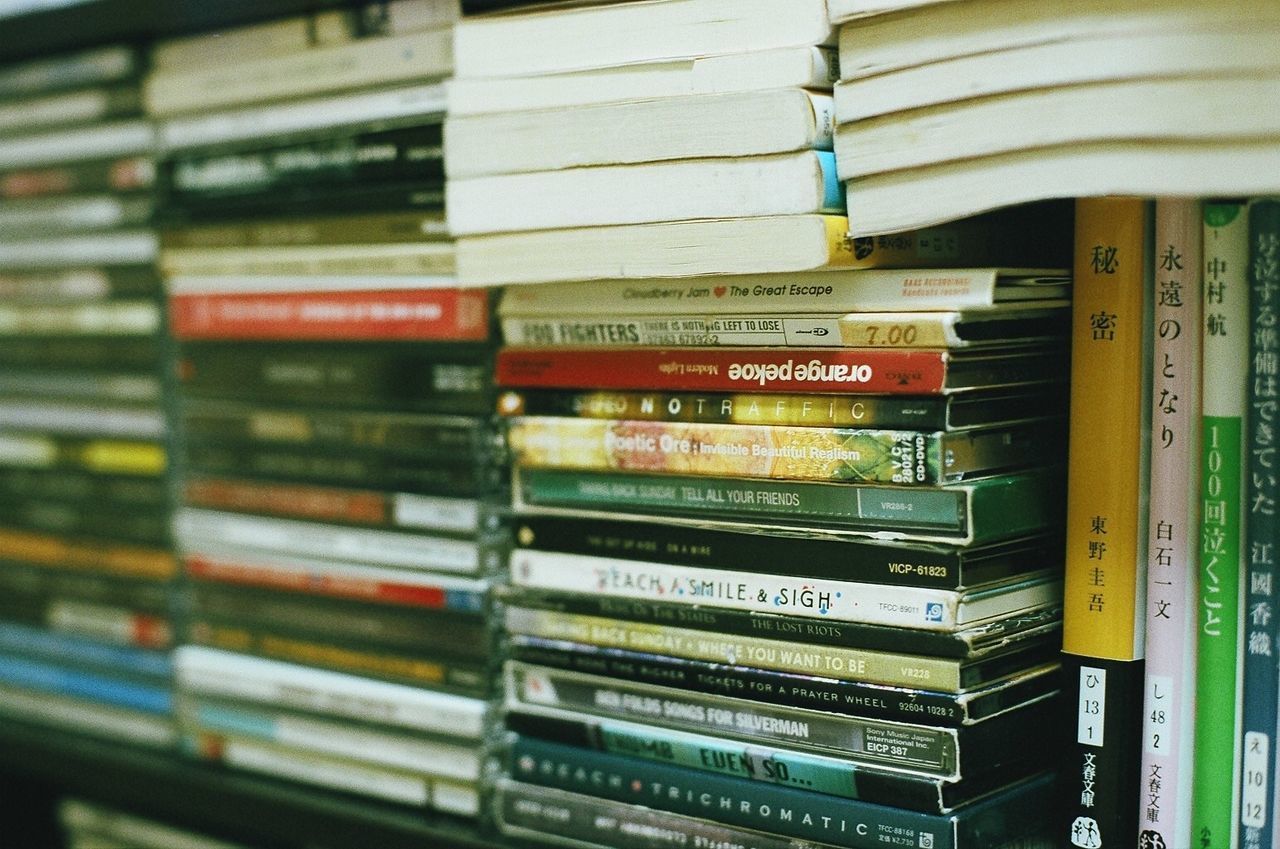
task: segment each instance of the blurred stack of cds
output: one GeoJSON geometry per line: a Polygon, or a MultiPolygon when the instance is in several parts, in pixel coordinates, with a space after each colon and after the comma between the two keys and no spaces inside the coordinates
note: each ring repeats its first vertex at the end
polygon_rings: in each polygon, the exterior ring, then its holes
{"type": "Polygon", "coordinates": [[[478,781],[489,706],[488,575],[501,563],[503,532],[491,509],[501,485],[493,415],[490,293],[457,288],[443,217],[441,127],[456,1],[401,0],[271,22],[159,44],[146,94],[164,144],[162,258],[171,324],[178,345],[180,505],[174,528],[188,582],[191,619],[176,661],[184,744],[197,757],[351,793],[466,815],[479,813],[478,781]]]}
{"type": "Polygon", "coordinates": [[[0,710],[8,715],[150,745],[172,744],[169,588],[176,571],[169,540],[162,313],[154,264],[152,131],[140,117],[139,59],[131,48],[109,47],[0,68],[0,443],[0,710]]]}

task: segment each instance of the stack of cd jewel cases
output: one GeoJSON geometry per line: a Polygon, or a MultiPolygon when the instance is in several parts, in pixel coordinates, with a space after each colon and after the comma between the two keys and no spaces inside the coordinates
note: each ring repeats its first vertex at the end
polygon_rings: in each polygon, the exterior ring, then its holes
{"type": "Polygon", "coordinates": [[[488,291],[458,289],[443,224],[440,138],[450,33],[457,2],[400,0],[159,44],[147,93],[165,146],[162,260],[178,357],[181,503],[174,526],[189,590],[191,619],[175,661],[184,743],[198,757],[352,793],[469,816],[479,812],[478,783],[491,684],[487,576],[503,563],[503,531],[490,510],[502,486],[493,420],[491,316],[488,291]]]}
{"type": "Polygon", "coordinates": [[[777,278],[554,284],[509,290],[500,309],[504,333],[527,344],[500,349],[497,375],[508,420],[516,517],[505,622],[510,642],[505,677],[510,776],[499,779],[495,813],[507,834],[621,849],[653,849],[675,839],[766,848],[797,839],[847,847],[892,845],[984,848],[1041,837],[1057,762],[1042,730],[1058,722],[1063,434],[1061,404],[1065,279],[972,270],[883,270],[832,272],[821,292],[777,278]],[[719,329],[690,333],[669,349],[649,329],[687,322],[719,329]],[[987,301],[956,313],[945,306],[963,292],[987,301]],[[822,347],[786,334],[826,329],[822,347]]]}
{"type": "Polygon", "coordinates": [[[175,739],[170,682],[170,589],[177,567],[170,548],[160,286],[154,266],[152,129],[140,118],[139,57],[127,47],[105,47],[86,52],[0,67],[0,711],[7,721],[19,718],[148,745],[172,745],[175,739]]]}

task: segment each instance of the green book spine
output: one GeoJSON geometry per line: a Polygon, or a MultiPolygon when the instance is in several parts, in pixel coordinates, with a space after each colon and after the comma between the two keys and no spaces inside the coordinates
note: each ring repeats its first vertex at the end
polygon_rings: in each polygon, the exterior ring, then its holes
{"type": "Polygon", "coordinates": [[[1239,732],[1239,628],[1242,581],[1242,476],[1243,416],[1246,408],[1245,381],[1241,369],[1248,357],[1248,222],[1243,203],[1211,203],[1204,207],[1202,426],[1201,469],[1201,511],[1196,691],[1199,703],[1195,721],[1192,796],[1192,840],[1201,849],[1229,849],[1235,829],[1237,780],[1225,780],[1239,772],[1235,746],[1239,732]]]}

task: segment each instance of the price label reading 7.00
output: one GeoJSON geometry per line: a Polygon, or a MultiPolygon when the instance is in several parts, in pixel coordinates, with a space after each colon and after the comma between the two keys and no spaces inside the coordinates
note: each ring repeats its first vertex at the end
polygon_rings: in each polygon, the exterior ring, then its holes
{"type": "Polygon", "coordinates": [[[918,335],[918,329],[912,324],[889,324],[887,325],[866,325],[862,328],[864,336],[863,344],[870,346],[878,345],[901,346],[908,346],[914,344],[918,335]]]}

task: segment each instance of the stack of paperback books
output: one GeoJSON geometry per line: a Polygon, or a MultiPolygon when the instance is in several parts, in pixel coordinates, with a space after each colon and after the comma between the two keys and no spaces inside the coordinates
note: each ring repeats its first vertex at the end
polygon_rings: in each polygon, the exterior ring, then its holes
{"type": "Polygon", "coordinates": [[[171,638],[169,589],[177,567],[170,549],[160,289],[154,266],[157,239],[149,228],[153,204],[152,131],[139,115],[138,58],[132,50],[116,47],[0,68],[0,562],[0,712],[144,744],[171,745],[174,739],[169,680],[171,638]]]}
{"type": "Polygon", "coordinates": [[[848,184],[852,226],[857,233],[891,233],[1010,204],[1049,198],[1114,195],[1238,196],[1280,190],[1280,83],[1273,49],[1280,32],[1280,8],[1274,4],[1089,0],[1066,5],[1050,0],[829,0],[832,21],[839,25],[840,81],[835,90],[839,176],[848,184]]]}
{"type": "Polygon", "coordinates": [[[445,134],[449,226],[458,238],[459,279],[484,284],[759,271],[797,271],[843,264],[853,256],[845,244],[844,202],[831,151],[833,123],[831,88],[833,56],[825,0],[766,0],[747,4],[720,0],[662,0],[642,3],[571,4],[467,18],[458,26],[455,49],[457,64],[445,134]]]}
{"type": "Polygon", "coordinates": [[[157,46],[148,92],[167,144],[162,260],[178,354],[181,506],[174,525],[189,584],[192,618],[176,662],[185,743],[202,758],[392,801],[474,816],[490,685],[487,574],[501,563],[503,535],[488,507],[502,484],[493,425],[491,318],[487,291],[458,289],[443,224],[440,138],[444,99],[437,78],[448,73],[450,28],[457,4],[404,0],[157,46]],[[280,101],[271,98],[298,92],[327,92],[320,98],[280,101]]]}
{"type": "Polygon", "coordinates": [[[515,540],[504,597],[510,651],[504,674],[508,750],[493,809],[504,834],[577,846],[786,845],[797,839],[844,846],[990,847],[1047,834],[1042,812],[1053,802],[1054,747],[1042,731],[1058,722],[1064,435],[1069,235],[1061,207],[1016,214],[1057,222],[1056,250],[1032,252],[1009,216],[884,239],[849,241],[838,195],[821,196],[823,81],[739,74],[702,81],[698,68],[756,67],[766,54],[822,56],[824,3],[810,30],[802,29],[810,4],[665,0],[504,13],[460,24],[451,104],[476,116],[452,114],[446,129],[450,226],[460,235],[460,274],[528,285],[508,287],[499,310],[504,338],[496,366],[514,471],[515,540]],[[520,144],[463,142],[477,127],[520,144]],[[791,118],[758,116],[793,99],[791,118]],[[512,201],[481,216],[481,196],[512,201]]]}

